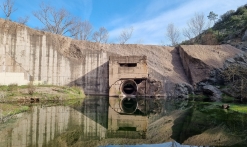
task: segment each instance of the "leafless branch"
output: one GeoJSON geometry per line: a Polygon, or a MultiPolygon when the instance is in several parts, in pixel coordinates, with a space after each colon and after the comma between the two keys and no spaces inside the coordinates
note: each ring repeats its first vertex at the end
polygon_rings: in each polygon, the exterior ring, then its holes
{"type": "Polygon", "coordinates": [[[166,35],[171,42],[172,44],[172,46],[176,46],[178,44],[179,38],[179,30],[176,28],[175,28],[174,24],[170,23],[172,24],[170,24],[167,26],[167,30],[166,35]]]}
{"type": "Polygon", "coordinates": [[[96,42],[103,43],[107,43],[108,37],[109,37],[108,32],[104,27],[102,27],[98,30],[100,31],[97,31],[93,34],[92,39],[96,42]]]}
{"type": "MultiPolygon", "coordinates": [[[[187,23],[188,28],[184,29],[183,31],[183,35],[190,40],[191,39],[195,37],[196,37],[195,39],[202,39],[199,37],[200,35],[206,27],[206,22],[204,16],[204,14],[202,13],[195,13],[194,17],[190,19],[187,23]]],[[[198,40],[194,40],[196,41],[198,40]]]]}
{"type": "Polygon", "coordinates": [[[75,36],[75,35],[79,33],[71,30],[76,29],[74,28],[78,27],[78,22],[77,22],[75,17],[71,16],[71,14],[66,10],[64,8],[57,10],[54,8],[50,6],[43,3],[41,3],[40,8],[40,10],[38,11],[33,12],[33,14],[44,26],[44,30],[47,31],[51,32],[55,34],[64,35],[69,32],[71,37],[75,36]]]}
{"type": "Polygon", "coordinates": [[[131,28],[124,29],[120,35],[118,39],[120,44],[124,44],[131,38],[133,31],[133,27],[129,27],[131,28]]]}
{"type": "Polygon", "coordinates": [[[25,16],[27,17],[19,17],[17,22],[21,24],[26,25],[27,21],[28,23],[29,17],[30,16],[25,16]]]}
{"type": "Polygon", "coordinates": [[[74,28],[76,29],[74,31],[78,32],[78,33],[75,37],[75,39],[82,40],[89,40],[90,37],[92,33],[93,28],[90,22],[88,21],[83,21],[81,22],[82,21],[78,22],[78,26],[74,28]]]}
{"type": "Polygon", "coordinates": [[[192,40],[192,35],[189,29],[185,28],[183,30],[183,35],[190,40],[191,38],[192,40]]]}
{"type": "Polygon", "coordinates": [[[9,20],[12,13],[16,11],[17,9],[18,8],[14,8],[14,1],[10,0],[5,0],[0,6],[0,7],[4,13],[7,21],[8,20],[9,20]]]}

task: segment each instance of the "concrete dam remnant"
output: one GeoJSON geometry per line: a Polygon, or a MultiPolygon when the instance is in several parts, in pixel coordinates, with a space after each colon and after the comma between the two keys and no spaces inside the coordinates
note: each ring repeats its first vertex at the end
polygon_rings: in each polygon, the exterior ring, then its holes
{"type": "Polygon", "coordinates": [[[146,96],[154,96],[158,93],[161,88],[161,82],[155,80],[151,80],[148,73],[147,57],[145,56],[110,56],[109,59],[109,96],[120,96],[125,97],[146,96]]]}
{"type": "Polygon", "coordinates": [[[92,95],[129,96],[176,96],[181,95],[182,98],[190,92],[188,85],[195,85],[206,78],[214,80],[210,75],[215,68],[221,68],[225,60],[233,57],[237,54],[242,54],[241,51],[229,45],[182,45],[176,48],[172,47],[153,45],[129,44],[102,44],[93,42],[76,40],[66,37],[32,29],[20,24],[0,19],[0,85],[16,84],[21,85],[28,84],[31,80],[36,84],[63,85],[74,85],[82,88],[85,94],[92,95]]]}

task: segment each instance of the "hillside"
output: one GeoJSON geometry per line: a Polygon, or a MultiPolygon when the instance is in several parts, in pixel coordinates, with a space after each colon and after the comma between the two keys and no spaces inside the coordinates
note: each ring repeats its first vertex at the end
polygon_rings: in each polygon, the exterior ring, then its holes
{"type": "Polygon", "coordinates": [[[247,3],[246,5],[239,7],[236,11],[232,10],[227,11],[226,13],[222,15],[218,21],[213,27],[212,29],[213,31],[217,36],[219,42],[223,43],[227,43],[235,46],[240,49],[247,50],[247,26],[247,3]]]}
{"type": "Polygon", "coordinates": [[[218,17],[218,19],[212,28],[210,28],[206,30],[200,35],[191,40],[187,41],[185,41],[181,44],[197,44],[210,45],[225,44],[229,44],[235,47],[244,51],[247,51],[247,4],[240,7],[235,11],[236,10],[230,10],[218,17]]]}

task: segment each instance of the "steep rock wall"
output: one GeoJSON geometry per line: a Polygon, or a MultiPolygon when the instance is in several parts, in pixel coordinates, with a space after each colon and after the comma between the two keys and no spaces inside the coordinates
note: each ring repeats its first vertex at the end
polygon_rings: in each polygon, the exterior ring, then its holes
{"type": "Polygon", "coordinates": [[[178,47],[181,60],[185,72],[190,82],[194,87],[196,83],[197,83],[206,79],[209,78],[210,74],[213,69],[222,68],[224,63],[227,58],[231,58],[237,54],[242,54],[243,52],[229,45],[214,45],[216,46],[208,45],[183,45],[178,47]]]}

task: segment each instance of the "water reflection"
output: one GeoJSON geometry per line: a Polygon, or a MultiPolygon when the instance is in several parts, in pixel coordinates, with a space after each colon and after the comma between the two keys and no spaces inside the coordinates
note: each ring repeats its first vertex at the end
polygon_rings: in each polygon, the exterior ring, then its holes
{"type": "Polygon", "coordinates": [[[38,105],[31,107],[31,112],[18,114],[16,119],[10,120],[4,124],[0,124],[0,147],[4,147],[35,146],[39,147],[44,146],[104,146],[110,144],[154,144],[166,142],[161,145],[168,145],[172,144],[176,146],[182,146],[172,139],[181,138],[181,134],[187,134],[186,138],[191,137],[192,133],[199,134],[196,132],[191,132],[183,126],[194,125],[189,122],[193,119],[192,115],[195,114],[202,115],[202,113],[195,112],[191,109],[188,111],[181,111],[176,108],[183,109],[187,102],[181,102],[177,103],[166,99],[144,98],[136,98],[90,97],[81,102],[72,106],[52,106],[38,105]]]}
{"type": "Polygon", "coordinates": [[[81,104],[73,108],[66,106],[53,106],[49,107],[43,106],[33,106],[30,113],[24,113],[18,115],[18,119],[13,123],[9,123],[6,127],[1,129],[0,136],[0,147],[4,147],[35,146],[50,146],[50,141],[55,139],[55,138],[63,133],[75,128],[79,130],[80,135],[80,139],[84,140],[91,139],[98,139],[105,138],[107,125],[107,116],[108,106],[106,98],[93,98],[86,100],[81,104]]]}
{"type": "Polygon", "coordinates": [[[51,141],[55,139],[62,134],[65,136],[70,133],[78,133],[79,137],[70,139],[81,140],[101,140],[107,138],[115,138],[119,137],[126,138],[146,138],[146,134],[148,123],[148,114],[160,112],[161,108],[155,107],[154,101],[141,98],[136,99],[130,98],[121,99],[117,98],[95,97],[91,97],[84,100],[82,104],[76,105],[72,107],[64,106],[46,106],[44,105],[32,106],[31,112],[18,114],[16,119],[6,123],[5,127],[1,127],[0,140],[0,146],[16,147],[23,146],[48,146],[52,144],[51,141]],[[68,134],[64,133],[69,132],[68,134]]]}

